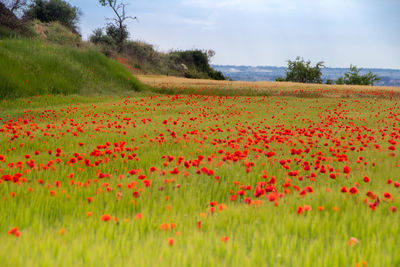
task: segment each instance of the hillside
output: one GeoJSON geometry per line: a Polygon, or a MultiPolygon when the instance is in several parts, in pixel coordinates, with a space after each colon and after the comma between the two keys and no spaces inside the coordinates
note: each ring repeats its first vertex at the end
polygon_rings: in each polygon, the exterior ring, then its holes
{"type": "Polygon", "coordinates": [[[131,90],[138,91],[144,89],[144,86],[123,66],[92,49],[86,48],[80,48],[66,47],[53,44],[45,44],[37,40],[19,39],[4,39],[0,41],[0,73],[0,98],[12,98],[35,95],[48,94],[87,94],[110,93],[118,91],[131,90]]]}
{"type": "Polygon", "coordinates": [[[152,44],[140,41],[127,41],[123,51],[120,55],[115,54],[116,48],[108,45],[98,44],[100,51],[109,56],[115,58],[120,62],[127,66],[135,74],[151,74],[173,76],[199,79],[226,80],[222,72],[216,70],[209,64],[210,58],[208,54],[209,51],[198,50],[200,49],[181,51],[182,50],[172,51],[166,53],[157,51],[152,44]]]}
{"type": "Polygon", "coordinates": [[[39,21],[23,21],[14,16],[1,3],[0,21],[0,99],[46,94],[112,94],[116,92],[145,90],[146,86],[140,83],[132,74],[158,74],[171,75],[192,78],[215,79],[225,79],[221,72],[216,71],[209,65],[209,58],[205,51],[198,50],[188,51],[175,51],[168,53],[162,53],[155,50],[152,45],[141,42],[127,41],[124,51],[120,54],[116,53],[115,47],[83,41],[79,35],[57,22],[44,23],[39,21]]]}

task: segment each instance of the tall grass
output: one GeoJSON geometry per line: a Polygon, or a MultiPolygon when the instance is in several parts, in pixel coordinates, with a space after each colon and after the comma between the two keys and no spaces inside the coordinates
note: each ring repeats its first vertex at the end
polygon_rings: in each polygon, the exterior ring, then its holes
{"type": "Polygon", "coordinates": [[[314,99],[286,97],[272,97],[136,96],[129,98],[90,98],[70,96],[56,98],[44,96],[26,99],[1,103],[5,114],[13,121],[4,125],[0,137],[0,155],[5,155],[5,160],[0,162],[1,175],[21,172],[27,183],[1,182],[0,187],[0,266],[311,266],[353,266],[364,261],[370,266],[400,266],[398,246],[400,212],[389,212],[389,206],[399,207],[399,190],[386,182],[388,178],[399,181],[398,156],[394,157],[386,149],[391,130],[388,126],[386,138],[382,140],[379,121],[392,125],[399,111],[388,98],[373,100],[365,98],[354,100],[331,98],[314,99]],[[232,203],[229,197],[240,189],[236,182],[254,187],[245,194],[254,200],[254,188],[258,182],[266,182],[274,175],[277,180],[277,189],[281,193],[289,171],[280,166],[279,159],[292,159],[289,170],[300,170],[304,180],[292,178],[292,184],[301,188],[311,185],[315,192],[302,196],[291,186],[291,193],[278,200],[278,207],[263,196],[264,203],[258,206],[245,204],[239,199],[232,203]],[[353,168],[349,176],[341,175],[335,180],[313,169],[318,174],[315,180],[307,178],[296,158],[313,164],[319,157],[324,165],[339,170],[347,163],[353,168]],[[244,161],[224,161],[220,149],[227,153],[249,149],[248,161],[255,162],[249,173],[245,171],[244,161]],[[348,142],[364,151],[347,150],[348,162],[339,162],[332,157],[331,140],[341,140],[336,149],[344,149],[348,142]],[[127,142],[126,148],[138,148],[126,154],[137,153],[138,160],[128,160],[115,150],[113,143],[127,142]],[[371,211],[364,199],[370,189],[382,199],[376,211],[371,211]],[[92,162],[109,158],[98,166],[88,167],[82,163],[66,164],[77,153],[92,162]],[[187,161],[196,159],[200,155],[206,156],[200,166],[187,169],[176,162],[180,155],[187,161]],[[138,177],[127,174],[130,169],[140,169],[152,182],[152,186],[145,189],[138,177]],[[111,154],[106,154],[99,158],[90,156],[91,151],[109,141],[111,154]],[[300,144],[299,139],[315,142],[308,154],[292,155],[291,148],[306,149],[308,143],[300,144]],[[340,193],[341,186],[352,187],[356,182],[360,184],[358,195],[340,193]],[[210,214],[210,200],[226,205],[226,209],[210,214]],[[269,159],[251,148],[276,151],[276,156],[269,159]],[[203,167],[213,169],[220,179],[196,172],[203,167]],[[302,215],[296,213],[297,206],[310,205],[314,209],[302,215]],[[63,161],[46,170],[39,166],[57,158],[63,161]],[[13,227],[18,227],[22,235],[17,238],[6,233],[13,227]],[[374,137],[366,146],[357,138],[363,134],[374,137]],[[176,229],[163,231],[160,226],[164,223],[176,223],[176,229]],[[27,154],[35,161],[37,168],[29,168],[25,163],[27,154]],[[104,222],[100,219],[104,213],[120,219],[104,222]],[[250,140],[257,140],[264,134],[269,147],[250,140]],[[11,142],[12,125],[21,136],[11,142]],[[167,164],[161,155],[173,155],[175,160],[167,164]],[[356,246],[348,246],[351,236],[361,241],[356,246]],[[391,192],[394,200],[383,200],[383,192],[391,192]],[[110,174],[110,178],[98,179],[97,171],[110,174]],[[317,130],[311,137],[306,130],[310,128],[320,128],[322,133],[317,130]],[[162,143],[153,142],[162,133],[166,141],[162,143]],[[10,111],[25,114],[23,118],[15,118],[10,111]],[[182,172],[177,175],[169,173],[175,166],[182,172]],[[133,192],[142,190],[140,198],[133,198],[133,192]],[[133,190],[127,187],[131,182],[139,182],[133,190]],[[363,183],[363,176],[371,177],[371,183],[363,183]],[[176,240],[172,247],[166,242],[170,237],[176,240]],[[177,132],[178,138],[170,137],[171,130],[177,132]],[[222,140],[227,142],[212,145],[213,140],[222,140]],[[374,148],[374,142],[381,145],[382,151],[374,148]],[[55,155],[56,148],[62,148],[60,156],[55,155]],[[155,173],[148,172],[151,166],[157,167],[155,173]],[[357,161],[362,155],[367,165],[357,161]],[[229,236],[228,242],[220,241],[223,236],[229,236]],[[143,215],[142,220],[135,219],[138,213],[143,215]],[[24,162],[20,167],[14,167],[18,161],[24,162]],[[203,224],[201,230],[196,226],[199,221],[203,224]],[[60,98],[67,106],[59,106],[60,98]],[[268,179],[261,178],[264,173],[268,173],[268,179]],[[224,131],[212,131],[219,126],[224,131]],[[316,152],[321,152],[327,156],[317,156],[316,152]],[[94,197],[90,204],[87,197],[94,197]],[[67,178],[73,172],[74,178],[67,178]]]}
{"type": "Polygon", "coordinates": [[[107,92],[119,92],[127,90],[141,91],[145,88],[137,79],[132,76],[130,72],[121,65],[98,52],[90,49],[83,49],[44,44],[40,41],[24,39],[2,39],[0,43],[0,99],[13,98],[36,95],[53,94],[95,94],[107,92]]]}

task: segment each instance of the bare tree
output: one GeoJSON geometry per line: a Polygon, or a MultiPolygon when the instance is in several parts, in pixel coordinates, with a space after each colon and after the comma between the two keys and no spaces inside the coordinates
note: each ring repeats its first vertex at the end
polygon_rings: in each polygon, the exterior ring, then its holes
{"type": "Polygon", "coordinates": [[[99,0],[99,2],[102,6],[106,6],[112,9],[112,10],[116,16],[117,17],[113,19],[118,28],[119,32],[118,47],[118,52],[122,52],[123,48],[124,36],[124,28],[126,27],[125,22],[128,20],[137,20],[137,17],[127,16],[126,12],[126,8],[127,4],[125,3],[117,3],[120,1],[116,0],[99,0]]]}
{"type": "Polygon", "coordinates": [[[28,3],[28,1],[26,0],[0,0],[1,4],[2,3],[14,14],[22,8],[26,7],[28,3]]]}

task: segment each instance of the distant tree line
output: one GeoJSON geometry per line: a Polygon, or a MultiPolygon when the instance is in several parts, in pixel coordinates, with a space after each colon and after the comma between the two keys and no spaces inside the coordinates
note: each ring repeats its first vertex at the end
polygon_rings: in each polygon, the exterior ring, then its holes
{"type": "MultiPolygon", "coordinates": [[[[297,57],[294,61],[288,59],[288,67],[285,72],[286,72],[286,77],[280,77],[275,80],[278,81],[283,81],[305,83],[323,83],[322,74],[322,70],[324,62],[319,62],[314,66],[311,65],[311,61],[305,61],[303,58],[297,57]]],[[[381,79],[370,71],[366,74],[362,75],[360,69],[353,65],[350,65],[349,71],[335,81],[327,79],[325,84],[335,84],[335,83],[340,85],[344,84],[349,85],[372,85],[381,79]]]]}

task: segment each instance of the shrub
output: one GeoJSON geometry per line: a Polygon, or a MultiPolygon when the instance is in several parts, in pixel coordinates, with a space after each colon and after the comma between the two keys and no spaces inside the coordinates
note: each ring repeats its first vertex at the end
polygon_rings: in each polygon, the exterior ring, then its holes
{"type": "Polygon", "coordinates": [[[334,84],[334,81],[330,79],[327,79],[326,82],[326,84],[330,85],[334,84]]]}
{"type": "Polygon", "coordinates": [[[98,28],[93,31],[92,35],[90,35],[89,39],[91,43],[98,44],[111,46],[115,45],[115,42],[112,37],[108,36],[109,35],[104,35],[103,30],[100,28],[98,28]]]}
{"type": "Polygon", "coordinates": [[[338,78],[336,82],[337,84],[358,85],[373,85],[375,82],[380,80],[380,78],[375,74],[373,74],[370,70],[367,74],[361,75],[361,69],[358,69],[356,66],[350,65],[349,71],[344,74],[344,77],[342,76],[338,78]]]}
{"type": "Polygon", "coordinates": [[[324,67],[323,62],[318,62],[313,68],[310,61],[305,62],[303,58],[297,57],[294,61],[288,60],[288,68],[286,71],[286,76],[285,80],[287,81],[303,83],[322,83],[322,75],[321,68],[324,67]]]}
{"type": "Polygon", "coordinates": [[[80,12],[78,8],[72,6],[68,3],[63,0],[33,0],[27,11],[25,12],[25,16],[31,19],[37,19],[43,22],[48,22],[57,21],[66,27],[74,31],[74,32],[78,32],[77,24],[79,20],[80,12]]]}
{"type": "MultiPolygon", "coordinates": [[[[111,24],[108,24],[106,28],[106,34],[104,34],[102,29],[100,28],[95,29],[90,36],[89,39],[92,43],[112,46],[116,46],[118,44],[120,36],[120,30],[115,25],[111,24]]],[[[126,26],[125,25],[121,28],[123,29],[122,34],[122,38],[124,42],[128,39],[129,35],[129,33],[126,26]]]]}
{"type": "Polygon", "coordinates": [[[175,61],[175,65],[180,65],[184,64],[189,69],[185,71],[185,77],[190,78],[209,78],[217,80],[226,80],[226,77],[221,73],[223,72],[216,71],[211,67],[209,62],[210,58],[210,54],[206,51],[198,50],[190,50],[186,51],[179,51],[171,52],[170,56],[173,61],[175,61]]]}

